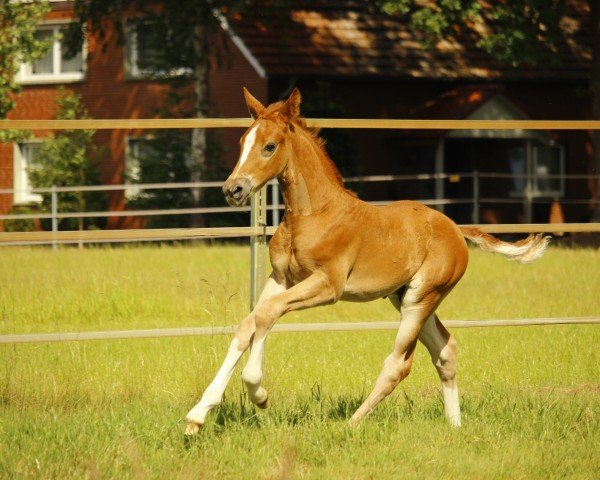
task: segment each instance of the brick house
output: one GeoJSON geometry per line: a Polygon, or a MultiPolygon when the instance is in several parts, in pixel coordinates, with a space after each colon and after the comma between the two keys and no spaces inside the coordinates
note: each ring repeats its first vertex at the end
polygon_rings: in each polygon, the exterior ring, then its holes
{"type": "MultiPolygon", "coordinates": [[[[214,66],[210,77],[211,115],[226,117],[247,116],[240,87],[246,86],[263,102],[277,101],[298,85],[308,103],[324,81],[347,118],[538,119],[581,119],[589,117],[588,80],[591,62],[591,44],[585,2],[570,0],[563,23],[566,34],[565,55],[561,66],[550,68],[516,68],[498,63],[475,47],[474,30],[468,30],[427,50],[422,37],[403,22],[376,12],[364,3],[324,1],[296,2],[284,12],[264,8],[260,15],[234,15],[222,23],[228,58],[223,66],[214,66]]],[[[356,158],[357,171],[366,175],[380,174],[463,173],[481,172],[478,195],[491,201],[482,201],[478,215],[483,222],[547,221],[551,201],[561,201],[566,222],[586,220],[595,204],[595,183],[589,179],[557,178],[551,175],[585,175],[593,172],[588,132],[478,131],[424,132],[356,130],[345,137],[356,158]],[[535,201],[528,212],[521,200],[527,191],[535,201]],[[513,199],[504,205],[497,199],[513,199]]],[[[124,45],[119,45],[109,30],[102,45],[92,34],[87,36],[82,53],[69,61],[62,58],[59,39],[49,54],[33,65],[23,65],[18,77],[24,88],[9,119],[53,119],[57,86],[62,85],[82,96],[92,118],[146,118],[154,116],[168,88],[144,75],[144,31],[127,27],[124,45]]],[[[394,182],[363,188],[360,193],[368,199],[415,198],[471,198],[474,186],[471,177],[457,175],[449,180],[394,182]]],[[[122,183],[129,158],[144,132],[98,130],[95,141],[108,146],[106,158],[100,168],[103,183],[122,183]]],[[[28,189],[25,168],[36,142],[0,146],[0,188],[28,189]]],[[[72,18],[71,2],[52,2],[52,11],[38,30],[41,36],[57,31],[72,18]]],[[[223,161],[231,166],[237,158],[240,129],[226,129],[219,135],[226,151],[223,161]]],[[[26,192],[0,196],[0,211],[4,213],[13,205],[37,201],[36,197],[26,192]]],[[[472,221],[472,206],[446,206],[446,212],[462,223],[472,221]]],[[[115,193],[110,199],[110,209],[126,208],[125,196],[115,193]]],[[[132,219],[111,219],[110,227],[129,226],[132,219]]],[[[45,132],[35,132],[36,139],[44,138],[45,132]]]]}

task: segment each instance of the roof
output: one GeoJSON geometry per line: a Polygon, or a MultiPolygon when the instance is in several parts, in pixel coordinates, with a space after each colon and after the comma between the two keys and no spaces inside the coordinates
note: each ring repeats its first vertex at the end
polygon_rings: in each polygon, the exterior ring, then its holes
{"type": "MultiPolygon", "coordinates": [[[[477,84],[473,85],[461,85],[444,92],[436,98],[427,102],[427,103],[412,114],[413,118],[442,119],[465,119],[469,117],[479,108],[493,98],[499,95],[506,97],[507,95],[504,88],[499,84],[477,84]]],[[[528,116],[523,112],[524,119],[528,116]]],[[[508,100],[514,104],[513,99],[508,100]]]]}
{"type": "MultiPolygon", "coordinates": [[[[524,120],[530,118],[528,111],[512,98],[503,85],[497,83],[473,84],[459,85],[444,92],[437,97],[412,110],[408,116],[417,119],[430,119],[451,120],[455,119],[486,120],[524,120]]],[[[406,131],[402,133],[413,137],[417,136],[426,137],[475,138],[536,138],[546,144],[552,136],[551,131],[533,130],[479,130],[465,129],[463,130],[452,130],[406,131]]]]}
{"type": "Polygon", "coordinates": [[[543,68],[517,67],[501,63],[477,47],[477,42],[486,31],[487,23],[468,25],[454,36],[440,41],[432,48],[428,48],[423,34],[410,27],[407,20],[381,13],[368,2],[349,0],[302,0],[289,3],[287,8],[271,6],[255,9],[254,13],[231,15],[232,27],[269,76],[359,76],[405,78],[455,79],[558,78],[587,78],[592,58],[590,29],[588,25],[590,14],[587,2],[580,0],[567,0],[566,13],[561,22],[565,33],[564,60],[562,64],[549,70],[543,68]]]}

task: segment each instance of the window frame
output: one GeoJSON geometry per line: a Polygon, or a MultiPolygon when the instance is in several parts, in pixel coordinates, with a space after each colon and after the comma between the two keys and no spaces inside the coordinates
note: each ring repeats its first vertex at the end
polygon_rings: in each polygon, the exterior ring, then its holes
{"type": "Polygon", "coordinates": [[[53,66],[53,73],[37,74],[31,73],[32,67],[32,62],[21,62],[17,77],[18,84],[26,85],[64,83],[73,83],[85,80],[87,75],[87,39],[85,35],[82,45],[81,57],[82,61],[82,70],[79,72],[61,72],[62,60],[62,40],[58,36],[61,29],[74,22],[62,20],[50,20],[39,23],[36,27],[36,31],[41,30],[48,30],[52,31],[53,39],[51,48],[52,52],[53,66]]]}
{"type": "Polygon", "coordinates": [[[158,69],[154,70],[145,70],[140,68],[138,64],[140,53],[138,47],[138,33],[135,25],[142,23],[151,23],[152,19],[141,17],[128,17],[123,20],[124,24],[125,39],[124,48],[124,57],[125,75],[126,79],[135,80],[146,80],[161,77],[173,78],[183,76],[189,76],[193,75],[193,68],[189,67],[183,67],[173,68],[169,70],[158,69]]]}
{"type": "MultiPolygon", "coordinates": [[[[543,190],[538,190],[539,182],[545,176],[538,174],[538,168],[540,145],[534,145],[532,147],[532,163],[531,168],[532,186],[533,190],[532,193],[534,197],[549,197],[560,198],[565,196],[565,180],[564,176],[565,168],[565,147],[561,144],[556,144],[548,145],[549,147],[558,149],[559,176],[558,180],[559,186],[558,190],[553,190],[549,189],[543,190]]],[[[549,175],[557,175],[552,173],[549,175]]]]}
{"type": "MultiPolygon", "coordinates": [[[[509,193],[511,198],[523,198],[527,197],[536,198],[561,198],[565,196],[565,146],[561,143],[554,143],[544,144],[528,138],[525,143],[525,161],[523,178],[524,186],[523,191],[518,191],[514,189],[514,183],[509,193]],[[558,149],[559,159],[559,169],[558,176],[559,186],[558,190],[538,190],[539,182],[545,176],[537,174],[537,169],[539,154],[539,147],[544,145],[549,147],[558,149]]],[[[550,175],[558,175],[553,173],[550,175]]]]}
{"type": "Polygon", "coordinates": [[[124,189],[124,196],[126,200],[131,200],[140,197],[144,192],[137,186],[139,183],[139,174],[141,170],[139,158],[134,155],[134,144],[139,144],[152,138],[152,135],[143,135],[141,136],[126,136],[125,141],[125,153],[123,177],[124,183],[128,187],[124,189]]]}
{"type": "Polygon", "coordinates": [[[40,139],[34,139],[26,141],[13,143],[13,205],[25,205],[40,204],[44,198],[40,194],[32,193],[33,188],[31,185],[27,172],[27,167],[30,160],[24,153],[22,147],[28,145],[41,145],[44,141],[40,139]]]}

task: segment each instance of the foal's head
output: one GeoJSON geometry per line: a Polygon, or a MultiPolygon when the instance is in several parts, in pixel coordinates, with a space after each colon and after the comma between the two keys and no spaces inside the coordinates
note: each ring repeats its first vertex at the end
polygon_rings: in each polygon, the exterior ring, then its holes
{"type": "Polygon", "coordinates": [[[295,88],[287,100],[275,103],[266,108],[244,88],[244,94],[247,105],[254,122],[240,139],[241,151],[238,161],[232,173],[223,186],[223,191],[229,204],[237,206],[244,204],[249,197],[271,179],[280,175],[283,171],[291,154],[291,148],[289,136],[295,129],[294,123],[298,120],[301,97],[299,90],[295,88]]]}

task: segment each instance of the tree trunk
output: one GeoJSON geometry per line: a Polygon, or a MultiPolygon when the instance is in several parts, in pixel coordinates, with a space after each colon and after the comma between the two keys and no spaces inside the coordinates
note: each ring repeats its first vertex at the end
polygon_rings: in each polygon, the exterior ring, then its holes
{"type": "MultiPolygon", "coordinates": [[[[198,24],[194,29],[193,47],[195,60],[194,67],[195,118],[206,118],[208,114],[208,103],[209,99],[208,76],[210,66],[208,52],[208,34],[207,29],[204,25],[198,24]]],[[[203,180],[204,172],[206,167],[207,147],[207,135],[205,129],[194,129],[192,132],[191,147],[191,180],[195,182],[203,180]]],[[[202,189],[196,187],[192,192],[196,208],[202,206],[204,197],[202,189]]],[[[193,214],[191,220],[191,227],[201,227],[207,224],[203,214],[193,214]]]]}
{"type": "MultiPolygon", "coordinates": [[[[589,3],[591,11],[592,56],[592,63],[589,88],[590,92],[592,108],[592,116],[594,120],[600,120],[600,3],[596,0],[590,0],[589,3]]],[[[592,134],[593,144],[593,173],[600,176],[600,130],[594,130],[592,134]]],[[[596,188],[595,197],[596,205],[590,221],[600,222],[600,177],[596,183],[596,188]]]]}

